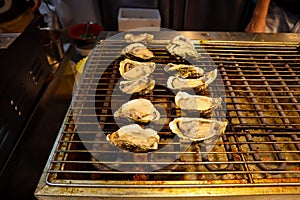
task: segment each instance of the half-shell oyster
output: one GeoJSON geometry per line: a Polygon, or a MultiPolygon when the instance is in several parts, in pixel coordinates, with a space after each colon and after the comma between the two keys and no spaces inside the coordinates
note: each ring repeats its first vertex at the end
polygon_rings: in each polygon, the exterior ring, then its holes
{"type": "Polygon", "coordinates": [[[183,78],[197,78],[201,77],[204,73],[204,70],[201,68],[197,67],[193,65],[183,64],[178,64],[168,63],[164,68],[165,71],[171,73],[175,73],[175,75],[177,75],[183,78]]]}
{"type": "Polygon", "coordinates": [[[193,88],[197,88],[200,90],[206,89],[210,83],[211,83],[216,79],[217,75],[217,69],[214,70],[209,72],[205,74],[201,77],[196,79],[185,79],[174,76],[170,76],[167,81],[167,87],[171,89],[179,89],[193,88]]]}
{"type": "Polygon", "coordinates": [[[197,118],[186,118],[182,117],[184,118],[176,118],[168,124],[173,133],[177,134],[179,137],[193,141],[198,141],[207,139],[215,135],[219,135],[223,134],[226,128],[228,122],[224,122],[211,119],[197,118]]]}
{"type": "Polygon", "coordinates": [[[120,62],[119,72],[120,71],[121,76],[125,79],[129,80],[133,80],[138,79],[144,76],[148,76],[155,70],[156,66],[157,65],[153,62],[142,62],[134,61],[129,59],[125,59],[120,62]]]}
{"type": "Polygon", "coordinates": [[[114,113],[114,117],[118,118],[119,117],[123,117],[132,120],[136,122],[147,123],[155,120],[159,120],[160,118],[160,114],[153,105],[150,100],[144,99],[133,99],[124,104],[114,113]]]}
{"type": "Polygon", "coordinates": [[[222,99],[221,97],[217,98],[213,98],[205,96],[197,95],[191,95],[185,92],[182,92],[180,91],[176,94],[175,99],[175,104],[179,107],[184,110],[197,110],[201,112],[199,113],[205,113],[203,114],[209,113],[214,109],[221,107],[222,99]]]}
{"type": "Polygon", "coordinates": [[[176,55],[181,57],[185,59],[185,58],[189,56],[193,58],[200,58],[200,55],[194,47],[194,46],[191,40],[189,38],[180,35],[173,38],[166,47],[166,48],[171,55],[176,55]]]}
{"type": "Polygon", "coordinates": [[[150,92],[155,86],[155,80],[154,80],[150,77],[145,76],[138,79],[129,81],[121,81],[119,87],[122,92],[129,94],[138,93],[142,94],[146,94],[150,92]]]}
{"type": "Polygon", "coordinates": [[[143,33],[137,34],[127,33],[124,37],[125,41],[127,42],[134,43],[138,42],[147,43],[153,40],[154,36],[154,35],[147,33],[143,33]]]}
{"type": "Polygon", "coordinates": [[[139,58],[143,60],[147,60],[155,57],[154,56],[154,55],[144,44],[140,43],[134,43],[130,44],[123,49],[121,51],[121,55],[123,55],[129,57],[134,57],[139,58]]]}
{"type": "Polygon", "coordinates": [[[158,149],[158,143],[160,139],[160,138],[156,131],[150,128],[144,129],[140,126],[137,124],[130,124],[132,125],[127,125],[122,127],[118,130],[108,135],[107,136],[107,140],[118,147],[128,151],[145,152],[149,150],[154,150],[158,149]]]}

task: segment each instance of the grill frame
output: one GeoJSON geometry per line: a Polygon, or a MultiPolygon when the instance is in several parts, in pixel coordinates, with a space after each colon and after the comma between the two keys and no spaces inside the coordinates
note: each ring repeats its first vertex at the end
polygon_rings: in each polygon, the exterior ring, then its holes
{"type": "MultiPolygon", "coordinates": [[[[84,192],[86,197],[95,195],[101,197],[147,197],[151,196],[168,197],[182,197],[191,194],[191,196],[203,197],[212,195],[215,196],[226,196],[230,195],[242,197],[253,195],[288,195],[292,199],[298,197],[300,183],[298,178],[291,183],[281,183],[280,181],[271,183],[237,183],[234,181],[223,182],[216,184],[211,182],[191,181],[180,180],[173,183],[170,180],[168,184],[160,181],[139,181],[134,183],[131,181],[118,181],[117,183],[113,181],[92,181],[96,184],[84,184],[82,180],[78,181],[71,180],[71,183],[62,183],[58,184],[44,180],[49,180],[48,175],[52,158],[56,150],[53,148],[52,152],[42,177],[41,176],[42,186],[40,182],[36,192],[37,196],[42,196],[55,188],[64,191],[64,195],[75,194],[81,196],[80,192],[84,192]]],[[[185,34],[200,44],[206,46],[228,45],[238,49],[244,46],[249,45],[253,47],[262,46],[267,49],[271,49],[275,46],[286,48],[293,47],[299,47],[299,42],[287,41],[282,41],[286,37],[295,39],[300,37],[298,35],[286,34],[282,34],[276,35],[276,41],[265,41],[270,38],[268,34],[259,34],[211,33],[189,33],[185,34]],[[230,35],[231,40],[222,40],[230,35]],[[240,37],[244,38],[241,41],[240,37]]],[[[226,136],[234,136],[237,132],[239,136],[244,136],[248,139],[247,143],[251,146],[258,142],[252,141],[251,134],[248,134],[245,124],[240,128],[237,124],[232,131],[233,133],[226,132],[222,145],[232,145],[232,143],[228,143],[226,136]],[[246,132],[237,131],[241,129],[246,132]]],[[[229,87],[236,87],[239,85],[227,85],[231,80],[226,79],[227,75],[226,70],[222,70],[224,62],[221,64],[215,61],[219,67],[221,75],[226,84],[227,92],[236,92],[235,90],[231,91],[229,87]]],[[[227,112],[241,112],[237,105],[242,103],[235,103],[232,110],[227,108],[227,112]]],[[[287,129],[292,136],[294,133],[289,126],[288,128],[282,130],[287,134],[287,129]]],[[[62,142],[59,134],[55,146],[62,142]]],[[[243,70],[240,70],[236,76],[238,75],[243,77],[243,70]]],[[[228,172],[221,171],[217,172],[206,172],[209,173],[218,173],[223,174],[228,172]]],[[[246,83],[247,79],[242,79],[236,81],[246,83]]],[[[268,142],[277,148],[275,141],[268,142]]],[[[68,117],[66,116],[64,124],[68,124],[68,117]]],[[[226,101],[226,105],[230,107],[231,102],[226,101]]],[[[233,101],[238,97],[228,97],[233,101]]],[[[245,153],[229,152],[241,155],[245,153]]],[[[243,66],[234,65],[235,69],[243,66]]],[[[253,164],[258,163],[258,161],[252,161],[253,164]]],[[[60,132],[65,131],[63,126],[60,132]]],[[[267,163],[270,161],[262,161],[262,163],[267,163]]],[[[227,62],[232,62],[230,57],[227,62]]],[[[297,151],[291,151],[291,153],[297,153],[297,151]]],[[[284,173],[277,170],[276,173],[284,173]]],[[[275,136],[281,134],[279,131],[275,136]]],[[[234,160],[233,164],[238,163],[234,160]]],[[[276,162],[283,163],[281,160],[276,162]]],[[[297,61],[299,62],[299,53],[297,61]]],[[[237,117],[238,120],[243,118],[237,117]]],[[[254,152],[254,148],[250,150],[254,152]]],[[[257,126],[257,129],[262,128],[257,126]]],[[[269,139],[274,139],[273,136],[269,139]]],[[[257,196],[258,200],[261,197],[257,196]]],[[[259,132],[256,134],[263,134],[259,132]]],[[[299,166],[299,159],[297,162],[299,166]]],[[[242,160],[240,164],[244,163],[242,160]]],[[[84,74],[88,72],[86,70],[84,74]]],[[[259,104],[260,106],[265,104],[259,104]]],[[[286,118],[284,115],[282,118],[286,118]]]]}

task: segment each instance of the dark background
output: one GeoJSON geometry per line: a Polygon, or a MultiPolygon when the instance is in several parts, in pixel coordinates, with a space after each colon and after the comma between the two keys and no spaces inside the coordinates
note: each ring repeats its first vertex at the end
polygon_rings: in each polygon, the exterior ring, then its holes
{"type": "Polygon", "coordinates": [[[254,7],[253,0],[113,0],[115,1],[100,0],[99,4],[102,23],[106,30],[114,31],[118,29],[117,15],[120,7],[127,8],[154,8],[160,10],[161,20],[161,27],[177,30],[204,31],[243,31],[251,16],[254,7]]]}

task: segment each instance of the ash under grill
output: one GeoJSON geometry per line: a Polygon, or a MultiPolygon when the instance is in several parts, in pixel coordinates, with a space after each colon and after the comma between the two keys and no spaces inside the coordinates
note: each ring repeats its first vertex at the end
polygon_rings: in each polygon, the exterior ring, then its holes
{"type": "Polygon", "coordinates": [[[196,48],[202,55],[202,60],[195,63],[209,72],[214,66],[218,68],[220,75],[214,83],[210,85],[206,95],[215,96],[221,96],[224,100],[223,107],[215,111],[212,117],[221,120],[229,121],[224,135],[214,137],[207,141],[193,143],[179,138],[172,133],[168,127],[168,123],[174,118],[190,114],[181,112],[175,105],[174,100],[175,94],[165,86],[166,78],[163,74],[163,65],[169,62],[182,63],[187,61],[170,57],[164,49],[165,42],[153,42],[149,46],[156,56],[157,69],[153,74],[157,83],[153,91],[142,96],[152,101],[162,114],[162,120],[157,124],[148,125],[160,129],[161,140],[159,144],[159,150],[147,153],[126,153],[109,143],[106,139],[106,135],[117,130],[124,121],[116,122],[113,117],[113,112],[121,105],[130,99],[141,97],[137,95],[125,95],[117,89],[120,76],[118,69],[120,60],[119,53],[124,44],[119,41],[104,41],[101,45],[97,45],[89,59],[80,84],[64,122],[46,172],[46,183],[51,186],[64,187],[72,186],[83,187],[110,187],[114,188],[135,187],[151,188],[175,187],[186,188],[193,187],[202,188],[223,187],[251,187],[292,186],[291,190],[284,191],[292,195],[300,190],[300,103],[300,82],[299,78],[300,72],[299,46],[294,44],[275,43],[233,42],[219,42],[215,41],[203,42],[195,41],[196,48]]]}

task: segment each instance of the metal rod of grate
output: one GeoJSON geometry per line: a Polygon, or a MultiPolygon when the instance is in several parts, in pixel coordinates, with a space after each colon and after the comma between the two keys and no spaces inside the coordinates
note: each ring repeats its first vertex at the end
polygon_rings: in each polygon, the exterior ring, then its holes
{"type": "MultiPolygon", "coordinates": [[[[106,135],[115,131],[120,128],[113,118],[113,113],[124,101],[118,87],[118,82],[121,77],[118,70],[120,61],[119,53],[124,45],[116,41],[106,44],[98,45],[89,59],[71,107],[66,116],[48,172],[47,180],[48,184],[57,185],[67,185],[70,181],[76,185],[113,186],[144,184],[145,187],[153,184],[174,185],[182,185],[197,184],[204,187],[212,184],[236,186],[245,185],[300,185],[300,123],[299,119],[300,111],[300,89],[299,85],[300,65],[300,55],[298,47],[294,45],[276,45],[269,43],[217,43],[197,44],[196,47],[202,56],[202,60],[193,64],[203,68],[208,71],[212,65],[218,68],[220,75],[215,82],[210,85],[208,94],[221,94],[226,103],[212,117],[229,121],[225,134],[215,138],[212,146],[211,141],[192,143],[177,137],[169,130],[168,123],[171,119],[182,116],[182,112],[174,103],[174,94],[163,85],[166,81],[165,73],[162,68],[167,62],[185,63],[185,60],[170,57],[164,49],[165,43],[156,42],[150,45],[150,49],[154,52],[157,68],[153,74],[157,83],[164,86],[157,86],[148,94],[142,98],[148,98],[155,105],[162,105],[164,112],[162,116],[166,120],[159,132],[162,138],[158,144],[164,150],[148,153],[136,153],[130,154],[117,150],[106,139],[106,135]],[[225,94],[221,92],[225,87],[225,94]],[[115,102],[111,103],[113,97],[115,102]]],[[[134,95],[129,98],[138,98],[142,96],[134,95]]]]}

